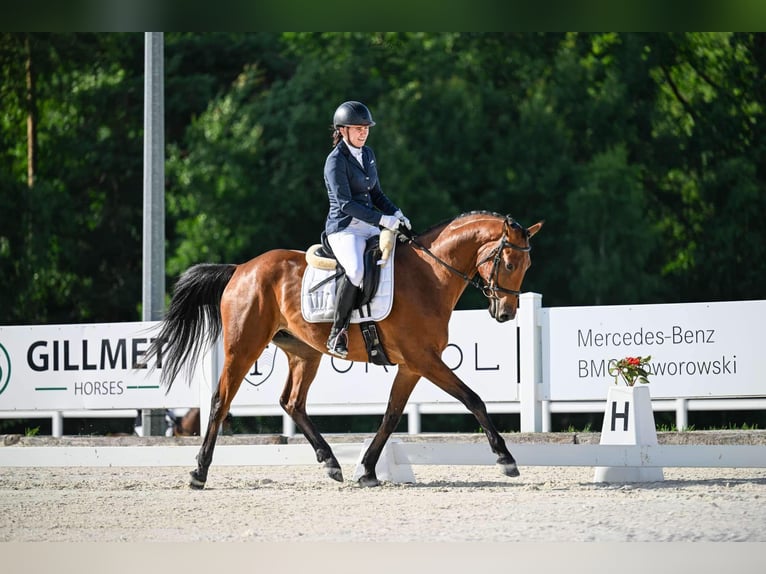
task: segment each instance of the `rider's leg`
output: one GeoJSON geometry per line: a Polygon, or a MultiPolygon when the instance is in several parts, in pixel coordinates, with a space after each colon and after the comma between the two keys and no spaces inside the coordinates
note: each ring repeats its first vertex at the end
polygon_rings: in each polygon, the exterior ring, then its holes
{"type": "Polygon", "coordinates": [[[336,293],[336,300],[333,323],[327,343],[327,350],[334,355],[345,358],[348,352],[348,328],[351,316],[359,289],[351,283],[347,276],[343,276],[340,281],[336,293]]]}
{"type": "Polygon", "coordinates": [[[333,323],[327,343],[327,348],[330,353],[345,358],[348,351],[348,327],[354,306],[363,277],[364,269],[363,253],[369,231],[358,225],[353,225],[346,229],[329,235],[328,240],[339,264],[344,268],[345,275],[338,284],[336,295],[336,302],[333,323]]]}

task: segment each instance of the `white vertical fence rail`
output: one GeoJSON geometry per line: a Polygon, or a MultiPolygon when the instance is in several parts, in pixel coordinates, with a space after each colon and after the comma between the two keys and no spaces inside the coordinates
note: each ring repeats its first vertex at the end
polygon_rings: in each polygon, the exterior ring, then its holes
{"type": "Polygon", "coordinates": [[[542,340],[539,316],[542,305],[542,295],[535,293],[523,293],[520,297],[520,302],[517,319],[519,334],[519,394],[521,406],[520,425],[522,432],[543,432],[544,425],[540,391],[542,380],[542,355],[541,350],[542,340]]]}

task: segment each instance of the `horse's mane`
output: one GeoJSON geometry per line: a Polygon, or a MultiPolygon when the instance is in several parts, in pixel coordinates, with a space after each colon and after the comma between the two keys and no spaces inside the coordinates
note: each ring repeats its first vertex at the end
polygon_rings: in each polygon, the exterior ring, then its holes
{"type": "Polygon", "coordinates": [[[519,224],[509,215],[508,216],[500,214],[496,212],[485,210],[475,210],[473,211],[465,212],[451,218],[446,219],[430,227],[418,235],[424,235],[429,233],[434,230],[442,228],[459,219],[471,216],[480,215],[487,215],[503,219],[508,219],[512,227],[526,231],[523,227],[519,224]]]}

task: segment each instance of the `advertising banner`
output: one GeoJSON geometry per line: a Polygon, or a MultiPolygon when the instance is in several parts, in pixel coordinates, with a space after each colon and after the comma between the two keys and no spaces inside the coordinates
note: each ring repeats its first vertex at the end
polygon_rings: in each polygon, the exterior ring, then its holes
{"type": "Polygon", "coordinates": [[[176,381],[169,393],[160,387],[161,358],[148,364],[145,356],[151,342],[155,336],[158,322],[134,322],[99,324],[25,326],[0,327],[0,410],[51,410],[177,408],[196,406],[199,400],[197,382],[176,381]]]}
{"type": "MultiPolygon", "coordinates": [[[[441,356],[448,367],[487,402],[518,401],[518,380],[517,329],[515,321],[499,324],[484,310],[462,310],[453,313],[449,326],[449,344],[441,356]]],[[[365,404],[386,403],[397,368],[361,363],[356,363],[325,355],[309,394],[309,411],[312,404],[365,404]]],[[[287,358],[275,345],[270,344],[246,376],[234,401],[234,405],[243,406],[277,405],[287,378],[287,358]]],[[[458,402],[428,381],[422,378],[411,395],[410,402],[423,403],[458,402]]],[[[221,372],[223,357],[219,343],[215,373],[221,372]]]]}
{"type": "Polygon", "coordinates": [[[766,363],[763,359],[763,330],[766,323],[766,301],[744,301],[738,302],[696,303],[651,305],[548,308],[542,310],[544,400],[605,400],[609,386],[614,384],[614,377],[609,375],[610,362],[631,356],[652,356],[649,366],[651,398],[755,396],[766,396],[766,363]]]}

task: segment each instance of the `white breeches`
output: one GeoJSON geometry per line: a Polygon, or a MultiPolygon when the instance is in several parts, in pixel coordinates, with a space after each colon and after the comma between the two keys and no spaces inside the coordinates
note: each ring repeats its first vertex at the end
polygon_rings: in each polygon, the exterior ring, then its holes
{"type": "Polygon", "coordinates": [[[350,282],[356,287],[360,287],[363,279],[364,265],[363,254],[367,239],[380,234],[379,228],[354,218],[348,227],[340,231],[328,235],[327,239],[339,264],[343,267],[350,282]]]}

